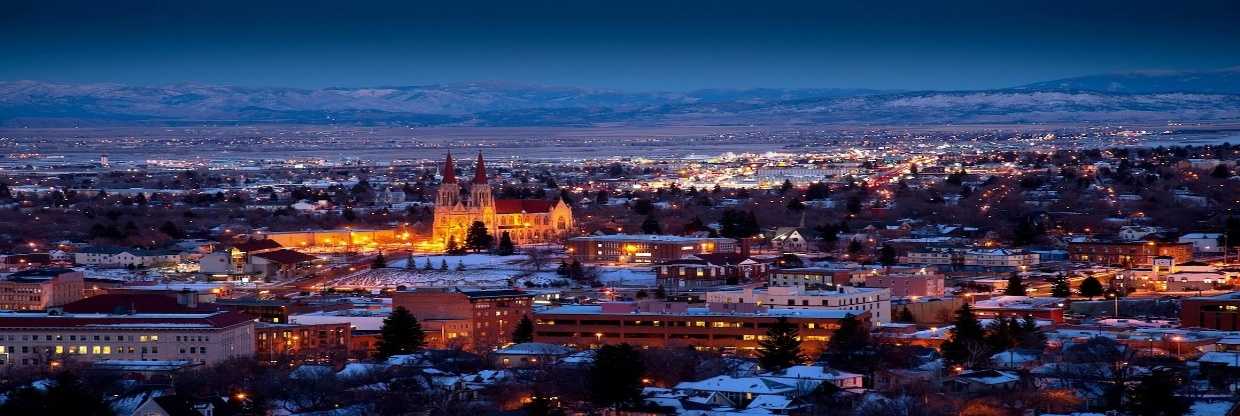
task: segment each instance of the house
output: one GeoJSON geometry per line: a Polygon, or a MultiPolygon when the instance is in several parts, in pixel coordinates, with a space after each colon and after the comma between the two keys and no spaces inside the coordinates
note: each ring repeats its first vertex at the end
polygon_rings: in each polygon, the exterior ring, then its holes
{"type": "Polygon", "coordinates": [[[491,361],[498,367],[505,368],[537,366],[543,364],[549,364],[569,355],[573,351],[560,345],[534,342],[528,342],[513,345],[496,350],[490,354],[491,361]]]}
{"type": "Polygon", "coordinates": [[[216,404],[209,402],[192,402],[183,397],[173,395],[169,396],[159,395],[150,396],[132,412],[132,416],[214,416],[215,412],[216,404]]]}
{"type": "Polygon", "coordinates": [[[809,228],[801,227],[780,227],[769,232],[768,240],[772,248],[778,251],[785,252],[806,252],[813,251],[814,247],[814,242],[818,240],[819,233],[809,228]]]}
{"type": "Polygon", "coordinates": [[[1223,243],[1224,236],[1220,233],[1188,233],[1179,237],[1177,241],[1180,243],[1190,243],[1193,247],[1193,251],[1200,253],[1220,253],[1224,251],[1223,243]]]}
{"type": "Polygon", "coordinates": [[[154,250],[99,246],[85,247],[74,254],[74,263],[81,265],[88,265],[118,267],[146,267],[176,264],[182,262],[185,258],[180,250],[172,249],[154,250]]]}
{"type": "Polygon", "coordinates": [[[658,285],[663,287],[670,293],[714,288],[725,285],[762,278],[770,267],[770,263],[737,253],[690,254],[684,258],[660,263],[653,267],[656,273],[658,285]]]}
{"type": "Polygon", "coordinates": [[[727,406],[734,408],[745,408],[759,396],[770,395],[785,397],[793,397],[797,395],[798,387],[766,377],[735,377],[723,375],[699,381],[690,381],[678,383],[674,389],[690,395],[697,395],[711,397],[711,404],[727,406]]]}
{"type": "Polygon", "coordinates": [[[245,266],[245,271],[268,280],[285,280],[302,276],[312,269],[308,266],[313,262],[320,259],[315,256],[288,249],[277,250],[259,253],[250,256],[245,266]]]}
{"type": "Polygon", "coordinates": [[[1016,390],[1020,381],[1020,376],[1013,372],[989,369],[986,370],[967,371],[950,378],[945,382],[945,386],[951,391],[961,393],[990,393],[1016,390]]]}

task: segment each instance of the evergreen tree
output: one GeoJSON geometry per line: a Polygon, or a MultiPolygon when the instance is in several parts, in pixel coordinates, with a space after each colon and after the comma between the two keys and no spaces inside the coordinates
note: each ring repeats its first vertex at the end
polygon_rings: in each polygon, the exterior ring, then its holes
{"type": "Polygon", "coordinates": [[[428,271],[433,270],[433,266],[430,257],[427,257],[425,262],[424,269],[428,271]]]}
{"type": "Polygon", "coordinates": [[[446,258],[441,260],[440,270],[442,271],[446,271],[450,269],[449,268],[446,258]]]}
{"type": "Polygon", "coordinates": [[[525,343],[534,341],[534,328],[532,320],[526,315],[524,315],[512,333],[512,342],[517,343],[525,343]]]}
{"type": "Polygon", "coordinates": [[[1027,292],[1027,289],[1021,277],[1018,273],[1013,273],[1009,276],[1004,293],[1007,296],[1026,296],[1027,292]]]}
{"type": "Polygon", "coordinates": [[[646,218],[641,225],[641,229],[644,234],[656,234],[654,235],[662,234],[662,228],[660,224],[656,218],[652,215],[646,217],[646,218]]]}
{"type": "Polygon", "coordinates": [[[868,361],[873,362],[865,357],[873,352],[869,331],[862,321],[850,314],[839,322],[839,328],[833,332],[822,356],[832,367],[851,371],[862,370],[861,365],[868,361]]]}
{"type": "Polygon", "coordinates": [[[1051,290],[1051,296],[1056,297],[1067,298],[1071,297],[1071,289],[1070,284],[1067,278],[1063,276],[1059,276],[1053,280],[1051,290]]]}
{"type": "Polygon", "coordinates": [[[887,266],[893,265],[897,263],[897,254],[895,249],[891,245],[884,244],[879,251],[879,261],[882,265],[887,266]]]}
{"type": "Polygon", "coordinates": [[[184,233],[175,224],[170,221],[165,221],[159,228],[160,232],[168,236],[169,238],[176,239],[184,238],[184,233]]]}
{"type": "Polygon", "coordinates": [[[396,355],[413,353],[421,349],[424,345],[425,335],[418,321],[408,310],[401,306],[397,306],[389,316],[384,319],[381,329],[380,338],[377,344],[378,356],[384,358],[396,355]]]}
{"type": "Polygon", "coordinates": [[[758,351],[759,355],[759,365],[764,369],[770,371],[779,371],[798,364],[802,360],[801,347],[801,342],[798,338],[798,331],[797,326],[791,323],[784,317],[779,317],[773,325],[766,331],[766,339],[759,341],[758,351]]]}
{"type": "Polygon", "coordinates": [[[661,300],[666,299],[667,295],[667,293],[665,289],[662,285],[658,285],[656,289],[654,295],[656,299],[660,299],[661,300]]]}
{"type": "Polygon", "coordinates": [[[1214,168],[1210,174],[1211,177],[1223,179],[1230,177],[1231,173],[1227,167],[1227,166],[1223,164],[1219,164],[1214,168]]]}
{"type": "Polygon", "coordinates": [[[493,243],[494,238],[489,234],[485,224],[481,221],[474,221],[468,229],[466,239],[466,245],[475,252],[489,249],[493,243]]]}
{"type": "Polygon", "coordinates": [[[496,254],[503,256],[511,255],[515,253],[515,247],[511,239],[510,235],[508,231],[504,231],[501,235],[500,241],[497,247],[496,254]]]}
{"type": "Polygon", "coordinates": [[[585,278],[585,273],[583,265],[578,261],[574,259],[569,268],[569,276],[571,279],[578,280],[585,278]]]}
{"type": "Polygon", "coordinates": [[[789,210],[795,213],[799,213],[806,209],[806,205],[797,197],[793,197],[789,202],[786,207],[789,210]]]}
{"type": "Polygon", "coordinates": [[[1093,297],[1100,296],[1106,291],[1099,280],[1093,276],[1088,276],[1083,280],[1078,289],[1081,295],[1086,297],[1092,300],[1093,297]]]}
{"type": "Polygon", "coordinates": [[[950,339],[941,346],[941,351],[944,359],[951,364],[968,366],[974,364],[975,360],[987,356],[982,350],[986,347],[984,340],[985,332],[975,315],[970,305],[966,303],[957,312],[954,321],[950,339]]]}
{"type": "Polygon", "coordinates": [[[793,183],[789,180],[786,179],[781,186],[779,191],[780,195],[783,195],[792,190],[794,187],[793,183]]]}
{"type": "Polygon", "coordinates": [[[568,262],[561,260],[560,265],[557,267],[556,272],[557,275],[566,277],[570,274],[568,262]]]}
{"type": "Polygon", "coordinates": [[[600,407],[612,407],[621,408],[639,406],[641,402],[642,378],[646,372],[639,352],[629,344],[618,345],[603,345],[596,351],[593,364],[590,369],[587,380],[591,401],[600,407]]]}
{"type": "Polygon", "coordinates": [[[449,236],[448,240],[446,244],[445,251],[449,254],[457,255],[461,254],[465,251],[459,244],[456,240],[455,236],[449,236]]]}
{"type": "Polygon", "coordinates": [[[906,305],[901,311],[899,317],[898,315],[897,321],[907,323],[915,323],[915,317],[906,305]]]}
{"type": "Polygon", "coordinates": [[[386,259],[382,252],[380,252],[373,261],[370,267],[374,269],[386,268],[387,266],[386,259]]]}
{"type": "Polygon", "coordinates": [[[1142,377],[1139,383],[1129,391],[1126,405],[1131,415],[1140,416],[1179,416],[1187,414],[1190,407],[1189,402],[1175,393],[1180,386],[1181,379],[1171,371],[1164,369],[1158,369],[1142,377]]]}

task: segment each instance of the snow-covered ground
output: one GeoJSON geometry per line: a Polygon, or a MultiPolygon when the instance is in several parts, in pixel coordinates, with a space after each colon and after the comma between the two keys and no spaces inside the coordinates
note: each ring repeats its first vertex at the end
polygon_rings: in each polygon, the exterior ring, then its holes
{"type": "Polygon", "coordinates": [[[412,287],[436,287],[453,286],[486,288],[524,286],[526,281],[539,286],[547,285],[565,280],[554,272],[559,262],[548,262],[541,272],[534,272],[530,267],[523,264],[527,259],[526,255],[498,256],[483,254],[456,255],[413,256],[414,267],[408,268],[409,258],[392,259],[388,262],[389,268],[366,270],[325,282],[324,286],[342,288],[376,288],[401,286],[412,287]],[[428,259],[433,270],[426,270],[425,265],[428,259]],[[465,270],[456,270],[462,264],[465,270]],[[447,270],[442,269],[446,261],[447,270]]]}
{"type": "Polygon", "coordinates": [[[599,279],[601,283],[617,286],[654,286],[656,283],[656,275],[650,266],[599,266],[597,270],[599,274],[599,279]]]}

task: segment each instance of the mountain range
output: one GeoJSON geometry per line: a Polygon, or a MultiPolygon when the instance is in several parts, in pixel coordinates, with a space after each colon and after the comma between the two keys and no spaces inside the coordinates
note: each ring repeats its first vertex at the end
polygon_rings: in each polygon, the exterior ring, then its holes
{"type": "Polygon", "coordinates": [[[717,89],[682,92],[630,92],[602,89],[538,86],[492,82],[415,86],[312,89],[181,84],[162,86],[132,86],[113,84],[69,84],[33,81],[0,82],[0,127],[41,126],[234,124],[259,123],[431,125],[456,126],[581,126],[607,124],[660,125],[691,124],[724,125],[779,125],[845,123],[995,123],[1200,121],[1240,119],[1240,67],[1222,70],[1190,72],[1145,72],[1083,76],[1000,89],[973,91],[898,91],[855,89],[717,89]]]}

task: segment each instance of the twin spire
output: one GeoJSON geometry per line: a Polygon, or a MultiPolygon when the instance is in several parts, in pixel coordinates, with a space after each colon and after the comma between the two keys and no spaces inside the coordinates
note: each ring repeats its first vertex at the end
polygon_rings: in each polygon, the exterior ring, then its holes
{"type": "MultiPolygon", "coordinates": [[[[471,183],[478,185],[483,185],[487,184],[487,178],[483,156],[481,150],[479,152],[475,166],[474,178],[471,183]]],[[[449,150],[442,171],[443,183],[457,183],[453,158],[449,150]]]]}

